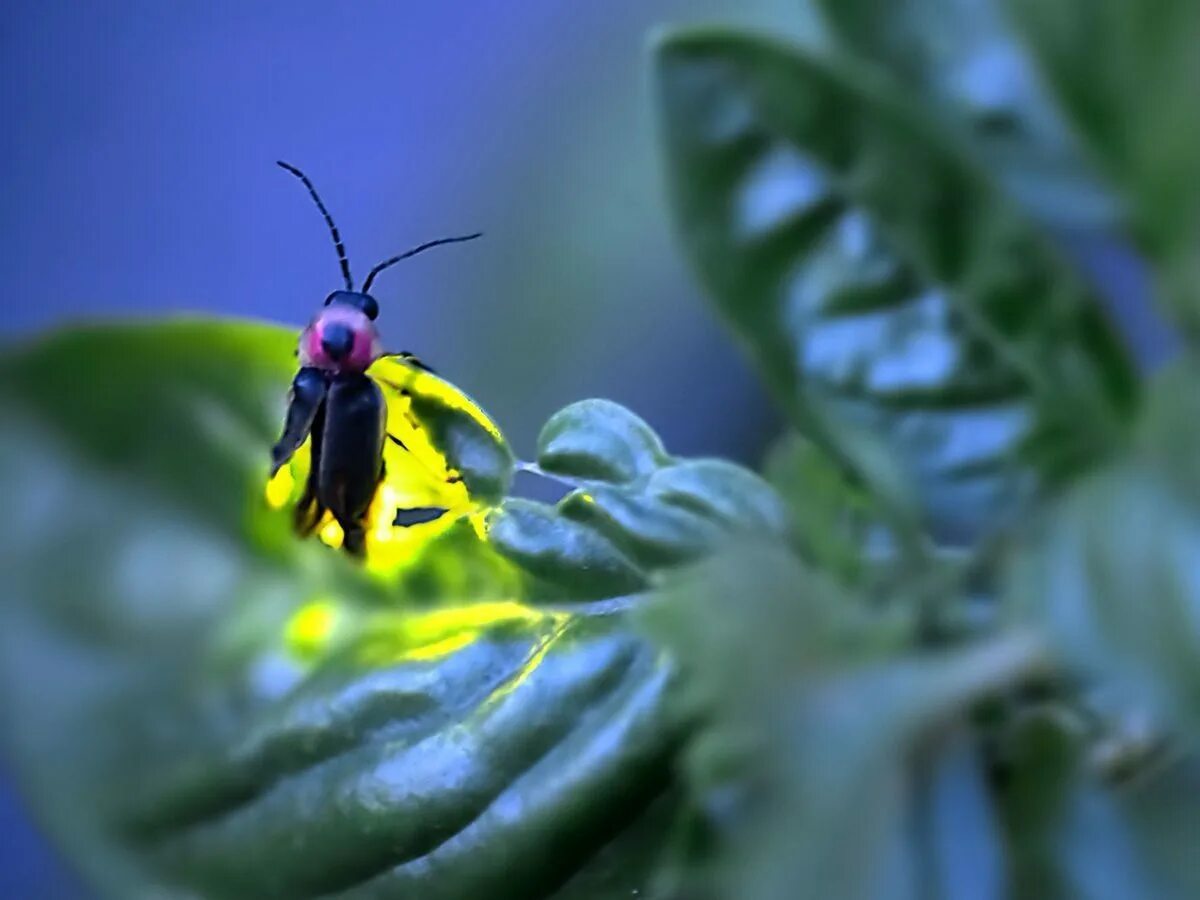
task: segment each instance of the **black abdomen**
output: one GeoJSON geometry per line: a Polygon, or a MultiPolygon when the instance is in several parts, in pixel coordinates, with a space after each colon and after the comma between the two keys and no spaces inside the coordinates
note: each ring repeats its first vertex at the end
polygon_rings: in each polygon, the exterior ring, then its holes
{"type": "Polygon", "coordinates": [[[366,374],[337,375],[331,383],[326,403],[319,467],[318,496],[321,504],[329,509],[345,531],[345,548],[352,553],[361,553],[365,517],[382,476],[382,455],[386,429],[386,404],[380,388],[366,374]]]}

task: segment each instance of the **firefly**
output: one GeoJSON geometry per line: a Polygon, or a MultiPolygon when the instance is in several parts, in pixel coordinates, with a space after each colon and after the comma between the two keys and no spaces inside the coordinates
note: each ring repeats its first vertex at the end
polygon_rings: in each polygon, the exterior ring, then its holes
{"type": "MultiPolygon", "coordinates": [[[[370,270],[360,289],[355,289],[348,258],[337,226],[310,179],[301,170],[281,160],[277,164],[302,182],[324,219],[334,243],[345,287],[328,294],[322,307],[300,335],[298,351],[300,366],[291,387],[282,435],[271,451],[273,477],[311,437],[311,462],[307,483],[295,510],[295,527],[302,536],[312,533],[329,513],[343,530],[342,549],[356,558],[364,555],[368,513],[374,496],[385,476],[384,447],[387,440],[387,405],[381,388],[366,372],[384,353],[376,324],[381,307],[370,291],[377,276],[387,268],[436,246],[475,240],[481,232],[430,240],[383,261],[370,270]]],[[[401,353],[410,364],[424,367],[412,354],[401,353]]]]}

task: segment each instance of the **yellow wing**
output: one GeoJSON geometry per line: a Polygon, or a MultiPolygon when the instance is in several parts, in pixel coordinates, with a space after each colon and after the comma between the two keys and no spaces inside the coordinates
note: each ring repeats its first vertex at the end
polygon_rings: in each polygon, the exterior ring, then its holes
{"type": "MultiPolygon", "coordinates": [[[[475,544],[473,562],[483,561],[488,569],[508,568],[486,545],[483,514],[503,495],[512,471],[512,458],[502,433],[473,400],[449,382],[397,355],[379,359],[366,373],[381,387],[387,406],[387,438],[384,449],[384,474],[369,512],[366,537],[366,569],[381,576],[403,576],[425,564],[443,589],[472,575],[462,570],[464,545],[475,544]],[[438,562],[429,549],[438,541],[455,541],[457,561],[438,562]]],[[[308,478],[311,461],[311,438],[266,485],[267,503],[274,509],[290,508],[298,502],[308,478]]],[[[320,540],[331,547],[341,547],[343,531],[327,512],[316,528],[320,540]]]]}

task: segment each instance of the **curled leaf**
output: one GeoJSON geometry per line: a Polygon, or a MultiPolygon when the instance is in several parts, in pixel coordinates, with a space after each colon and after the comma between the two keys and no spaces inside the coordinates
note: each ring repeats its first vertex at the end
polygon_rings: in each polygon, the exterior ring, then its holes
{"type": "Polygon", "coordinates": [[[657,47],[657,79],[674,209],[685,247],[719,307],[751,349],[765,376],[801,430],[824,447],[886,504],[892,519],[926,531],[942,544],[970,545],[1012,521],[1042,489],[1116,446],[1134,388],[1128,361],[1088,290],[1054,247],[959,146],[871,72],[850,61],[735,32],[701,30],[672,34],[657,47]]]}
{"type": "Polygon", "coordinates": [[[606,400],[592,399],[574,403],[556,413],[547,421],[538,438],[538,460],[543,469],[549,472],[585,479],[614,482],[628,482],[649,474],[668,459],[665,449],[657,435],[644,421],[620,405],[606,400]]]}
{"type": "Polygon", "coordinates": [[[489,518],[488,533],[490,543],[509,559],[537,578],[584,596],[603,597],[634,592],[646,586],[644,574],[610,542],[595,530],[557,515],[553,507],[529,500],[509,499],[489,518]]]}
{"type": "Polygon", "coordinates": [[[643,886],[654,848],[621,842],[663,795],[676,734],[660,715],[667,674],[660,655],[628,626],[620,605],[533,606],[526,591],[531,578],[492,548],[481,521],[511,475],[511,458],[497,430],[460,393],[426,373],[387,368],[409,461],[397,463],[407,503],[443,503],[454,492],[470,510],[433,535],[434,522],[380,520],[381,527],[413,537],[391,578],[369,576],[317,541],[298,541],[262,492],[291,374],[294,337],[285,330],[230,322],[182,322],[66,332],[0,360],[0,490],[8,505],[0,546],[6,589],[0,608],[0,691],[5,711],[3,750],[47,827],[95,889],[114,897],[298,898],[322,896],[546,898],[569,883],[596,897],[643,886]]]}
{"type": "Polygon", "coordinates": [[[702,556],[729,542],[746,536],[783,535],[788,531],[788,515],[782,500],[764,480],[747,469],[719,459],[679,459],[669,455],[652,429],[633,413],[612,402],[589,400],[570,406],[551,417],[539,441],[539,468],[577,486],[555,506],[510,499],[488,520],[490,544],[527,573],[572,596],[599,597],[646,588],[653,573],[702,556]]]}

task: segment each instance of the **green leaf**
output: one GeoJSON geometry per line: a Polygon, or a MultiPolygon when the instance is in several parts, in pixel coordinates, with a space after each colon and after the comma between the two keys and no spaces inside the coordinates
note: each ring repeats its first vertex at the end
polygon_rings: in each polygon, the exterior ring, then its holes
{"type": "MultiPolygon", "coordinates": [[[[1196,590],[1195,561],[1200,553],[1200,481],[1195,464],[1200,452],[1195,424],[1200,418],[1196,363],[1187,360],[1162,374],[1149,392],[1135,450],[1124,459],[1080,483],[1023,537],[1022,547],[1008,574],[1004,597],[1013,618],[1042,627],[1071,678],[1104,692],[1106,709],[1126,710],[1135,721],[1166,725],[1170,742],[1161,765],[1148,765],[1145,725],[1132,734],[1132,766],[1117,765],[1115,775],[1133,777],[1116,792],[1102,790],[1080,766],[1082,738],[1057,719],[1031,716],[1017,745],[1005,797],[1026,885],[1064,897],[1195,897],[1200,875],[1192,845],[1182,837],[1200,812],[1196,799],[1197,767],[1192,748],[1200,721],[1200,671],[1196,663],[1200,592],[1196,590]]],[[[1088,762],[1112,772],[1111,760],[1088,748],[1088,762]]]]}
{"type": "Polygon", "coordinates": [[[821,0],[820,6],[846,48],[863,60],[881,63],[901,83],[925,101],[928,112],[951,130],[1037,220],[1078,233],[1087,230],[1111,231],[1119,226],[1122,212],[1111,190],[1098,176],[1075,136],[1065,125],[1026,51],[1006,20],[996,0],[821,0]]]}
{"type": "Polygon", "coordinates": [[[1085,287],[1001,191],[956,145],[865,70],[756,38],[716,30],[675,34],[659,46],[657,74],[676,221],[694,265],[802,430],[835,453],[902,517],[912,515],[941,542],[969,543],[1013,520],[1040,489],[1078,470],[1117,443],[1134,388],[1127,360],[1085,287]]]}
{"type": "Polygon", "coordinates": [[[762,478],[736,464],[714,459],[680,459],[669,456],[655,432],[633,413],[610,401],[586,400],[555,413],[541,433],[538,463],[530,469],[576,487],[555,506],[510,498],[489,518],[488,531],[491,546],[543,584],[549,598],[597,598],[646,589],[654,573],[697,558],[745,535],[783,536],[789,521],[783,501],[762,478]]]}
{"type": "MultiPolygon", "coordinates": [[[[1010,895],[1004,865],[1004,844],[988,781],[988,773],[983,754],[967,735],[959,733],[936,744],[932,750],[918,754],[910,777],[912,784],[909,808],[915,813],[916,823],[907,841],[913,861],[909,866],[910,896],[1001,898],[1010,895]]],[[[901,894],[904,890],[897,885],[894,893],[901,894]]]]}
{"type": "Polygon", "coordinates": [[[663,568],[693,559],[718,543],[722,536],[721,525],[692,511],[676,508],[653,499],[626,491],[610,485],[596,485],[584,490],[577,490],[564,497],[558,508],[564,518],[577,527],[598,533],[615,544],[627,548],[628,553],[650,567],[663,568]]]}
{"type": "Polygon", "coordinates": [[[1200,817],[1200,762],[1194,753],[1176,759],[1126,788],[1117,799],[1137,847],[1154,868],[1162,887],[1157,896],[1166,897],[1189,898],[1200,895],[1200,864],[1194,850],[1194,824],[1200,817]]]}
{"type": "Polygon", "coordinates": [[[711,459],[684,460],[662,468],[651,476],[646,485],[646,495],[668,507],[691,511],[716,521],[730,529],[754,532],[782,534],[785,529],[786,518],[780,499],[763,479],[743,467],[723,460],[711,459]]]}
{"type": "Polygon", "coordinates": [[[262,447],[271,445],[282,422],[281,403],[295,368],[295,335],[276,327],[248,324],[237,326],[179,319],[153,326],[98,326],[57,332],[0,357],[0,386],[6,405],[30,411],[59,438],[72,441],[71,451],[110,478],[131,479],[164,494],[217,525],[239,527],[248,508],[246,498],[259,494],[266,465],[262,447]],[[240,363],[236,368],[226,363],[231,357],[240,363]]]}
{"type": "MultiPolygon", "coordinates": [[[[385,356],[373,364],[367,373],[382,386],[389,406],[388,427],[394,438],[402,423],[416,422],[432,452],[443,457],[474,500],[484,503],[496,503],[507,494],[514,474],[515,462],[512,453],[499,430],[474,402],[453,385],[429,371],[412,365],[403,356],[385,356]]],[[[412,455],[419,451],[417,447],[404,444],[405,452],[412,455]]],[[[436,468],[441,460],[428,460],[428,466],[436,468]]]]}
{"type": "Polygon", "coordinates": [[[394,615],[338,646],[249,735],[249,740],[209,757],[180,763],[188,777],[147,801],[148,812],[138,811],[136,836],[161,870],[214,896],[459,897],[477,895],[527,897],[556,885],[610,836],[605,823],[627,813],[620,800],[603,797],[616,779],[645,803],[654,798],[667,747],[656,712],[665,674],[651,652],[607,621],[516,612],[491,624],[492,609],[439,610],[449,636],[427,644],[414,639],[427,623],[394,615]]]}
{"type": "Polygon", "coordinates": [[[796,434],[788,434],[779,440],[771,450],[765,465],[766,476],[788,503],[793,531],[800,553],[817,569],[834,573],[852,582],[860,582],[875,563],[882,562],[893,554],[896,541],[886,527],[886,517],[860,485],[852,483],[841,468],[815,444],[796,434]]]}
{"type": "Polygon", "coordinates": [[[592,399],[575,403],[557,412],[547,421],[538,438],[538,460],[544,471],[589,479],[620,483],[632,481],[651,472],[669,459],[659,438],[645,422],[620,405],[606,400],[592,399]]]}
{"type": "Polygon", "coordinates": [[[631,593],[646,587],[645,575],[609,541],[595,530],[557,515],[554,507],[528,500],[509,499],[489,519],[489,540],[505,556],[535,577],[567,589],[574,588],[582,596],[602,597],[631,593]]]}
{"type": "Polygon", "coordinates": [[[743,709],[753,714],[742,702],[745,697],[787,695],[796,680],[851,659],[869,659],[904,645],[912,635],[909,611],[900,609],[893,615],[878,615],[826,573],[806,565],[777,540],[742,540],[714,555],[664,575],[653,601],[638,612],[638,621],[654,637],[673,651],[685,671],[679,688],[688,699],[683,705],[698,709],[718,707],[731,714],[743,709]]]}
{"type": "Polygon", "coordinates": [[[1200,411],[1195,388],[1200,371],[1191,362],[1165,372],[1152,390],[1135,453],[1084,481],[1063,498],[1037,528],[1026,532],[1023,550],[1009,573],[1006,597],[1013,616],[1043,626],[1064,660],[1088,677],[1113,686],[1123,700],[1147,704],[1170,720],[1197,730],[1200,723],[1200,599],[1195,562],[1200,556],[1200,478],[1195,467],[1200,451],[1195,424],[1200,411]]]}
{"type": "Polygon", "coordinates": [[[1008,0],[1014,18],[1073,125],[1081,133],[1108,176],[1120,187],[1132,209],[1136,233],[1158,266],[1163,289],[1194,334],[1200,323],[1200,150],[1200,55],[1195,51],[1200,38],[1200,5],[1188,0],[1008,0]]]}
{"type": "Polygon", "coordinates": [[[1138,841],[1138,825],[1124,809],[1120,794],[1097,781],[1084,766],[1085,738],[1079,723],[1063,711],[1037,707],[1020,712],[995,743],[997,792],[1009,854],[1008,862],[1013,896],[1092,900],[1118,900],[1129,897],[1181,897],[1189,895],[1165,892],[1161,868],[1151,867],[1145,844],[1138,841]]]}
{"type": "Polygon", "coordinates": [[[932,653],[904,650],[911,633],[903,617],[882,616],[781,550],[768,545],[738,549],[672,575],[658,599],[639,615],[648,629],[676,653],[682,671],[676,708],[703,723],[687,755],[685,773],[695,806],[707,816],[716,835],[717,860],[699,863],[691,889],[714,883],[713,896],[766,900],[811,897],[965,896],[1003,896],[1002,848],[979,750],[962,728],[964,712],[981,699],[1020,682],[1042,666],[1041,650],[1028,636],[1008,636],[954,652],[932,653]]]}
{"type": "MultiPolygon", "coordinates": [[[[286,511],[269,509],[264,495],[269,449],[281,422],[295,337],[280,329],[229,322],[175,322],[64,332],[0,359],[0,492],[8,502],[0,544],[6,588],[0,607],[0,700],[6,712],[0,742],[43,822],[95,887],[108,896],[301,897],[319,896],[543,898],[571,882],[574,897],[603,897],[644,877],[652,847],[631,848],[622,838],[663,795],[677,734],[660,712],[667,673],[659,654],[628,627],[621,605],[576,603],[567,609],[461,592],[462,535],[432,542],[417,560],[433,587],[418,592],[407,579],[385,580],[357,568],[318,542],[291,538],[286,511]],[[636,862],[640,875],[623,872],[616,857],[636,862]]],[[[452,465],[468,464],[459,426],[448,416],[433,432],[452,465]]]]}
{"type": "MultiPolygon", "coordinates": [[[[1003,865],[1003,845],[979,750],[962,738],[934,744],[922,753],[910,745],[921,739],[915,735],[898,745],[888,743],[868,759],[860,750],[859,740],[887,740],[887,736],[848,735],[839,730],[827,734],[829,741],[850,739],[848,756],[841,765],[830,756],[816,758],[805,748],[791,748],[799,755],[790,765],[780,760],[772,771],[769,790],[778,791],[772,815],[752,824],[744,838],[732,840],[721,880],[726,895],[758,900],[776,900],[829,897],[856,898],[966,897],[997,898],[1008,896],[1003,865]]],[[[822,727],[827,719],[804,719],[793,727],[822,727]]],[[[852,702],[862,698],[856,694],[835,702],[852,702]]]]}

